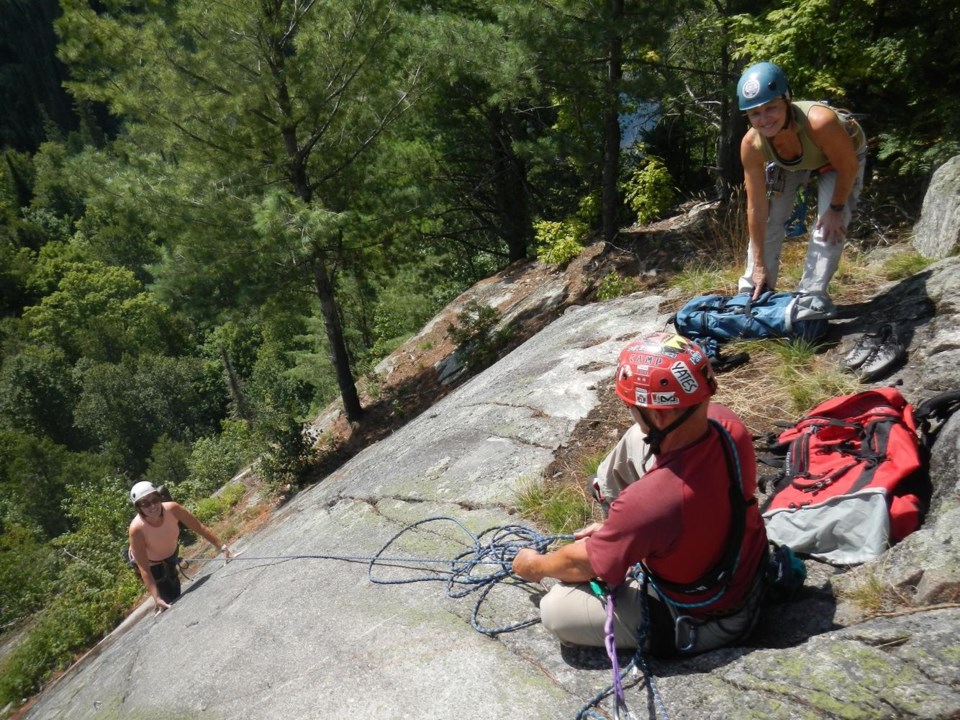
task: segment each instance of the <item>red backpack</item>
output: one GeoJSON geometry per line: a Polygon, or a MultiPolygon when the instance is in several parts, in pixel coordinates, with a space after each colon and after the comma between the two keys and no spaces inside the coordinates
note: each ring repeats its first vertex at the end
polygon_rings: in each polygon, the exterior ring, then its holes
{"type": "Polygon", "coordinates": [[[769,450],[784,455],[782,470],[763,513],[769,540],[804,554],[836,564],[853,564],[873,559],[920,526],[932,493],[928,470],[928,452],[918,438],[914,409],[894,387],[885,387],[831,399],[815,407],[792,426],[781,432],[769,450]]]}

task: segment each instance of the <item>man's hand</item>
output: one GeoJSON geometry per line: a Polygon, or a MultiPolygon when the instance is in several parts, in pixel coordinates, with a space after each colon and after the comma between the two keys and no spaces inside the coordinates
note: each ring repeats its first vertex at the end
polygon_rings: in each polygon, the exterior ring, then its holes
{"type": "Polygon", "coordinates": [[[165,601],[158,597],[154,599],[156,608],[155,615],[158,615],[163,612],[170,609],[171,606],[165,601]]]}
{"type": "Polygon", "coordinates": [[[531,548],[521,548],[513,560],[512,567],[513,574],[529,582],[539,582],[543,579],[544,575],[540,568],[541,562],[544,556],[537,552],[531,548]]]}
{"type": "Polygon", "coordinates": [[[583,528],[574,531],[573,535],[576,540],[579,540],[591,536],[602,527],[602,523],[595,522],[583,528]]]}
{"type": "Polygon", "coordinates": [[[769,289],[768,284],[768,276],[765,265],[763,262],[757,263],[755,259],[752,277],[754,287],[751,298],[752,300],[756,300],[761,294],[769,289]]]}

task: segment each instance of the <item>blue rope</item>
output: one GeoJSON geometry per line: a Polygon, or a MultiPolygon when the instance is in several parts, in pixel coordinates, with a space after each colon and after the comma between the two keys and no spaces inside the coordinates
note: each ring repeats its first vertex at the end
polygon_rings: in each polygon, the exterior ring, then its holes
{"type": "Polygon", "coordinates": [[[474,534],[460,521],[455,518],[444,516],[436,516],[419,521],[405,527],[390,539],[369,562],[368,575],[371,582],[384,585],[434,581],[444,580],[439,577],[418,577],[393,580],[381,580],[373,576],[374,569],[382,555],[390,546],[406,533],[428,523],[447,522],[456,524],[471,540],[472,547],[448,561],[450,566],[446,590],[448,597],[458,599],[479,592],[471,616],[471,625],[476,631],[491,637],[523,628],[539,622],[539,617],[499,627],[487,627],[480,624],[479,615],[482,604],[497,583],[512,577],[512,563],[520,549],[530,547],[543,554],[549,546],[560,540],[573,540],[571,535],[542,536],[534,530],[518,525],[513,525],[489,528],[478,534],[474,534]],[[481,566],[494,566],[493,571],[477,572],[481,566]]]}
{"type": "MultiPolygon", "coordinates": [[[[391,538],[372,556],[357,556],[326,554],[304,554],[277,556],[238,556],[229,561],[282,561],[304,559],[316,559],[367,563],[369,580],[374,584],[389,585],[445,581],[448,598],[460,599],[479,592],[471,614],[471,625],[476,631],[491,637],[523,628],[540,622],[538,617],[499,627],[487,627],[480,623],[480,613],[482,604],[497,583],[512,578],[512,563],[520,549],[529,547],[542,554],[555,542],[574,539],[572,535],[556,535],[542,536],[535,530],[518,525],[491,527],[478,534],[473,533],[458,519],[447,516],[432,516],[405,526],[391,538]],[[439,559],[404,557],[388,557],[384,555],[404,534],[433,523],[453,523],[469,537],[471,546],[451,559],[439,559]],[[404,567],[432,564],[449,566],[445,569],[432,567],[430,575],[386,580],[374,577],[377,566],[404,567]]],[[[188,562],[203,562],[224,561],[219,558],[193,558],[188,562]]]]}
{"type": "MultiPolygon", "coordinates": [[[[230,561],[283,561],[301,559],[317,559],[364,563],[368,564],[368,578],[373,584],[388,585],[410,584],[421,582],[446,582],[446,596],[456,599],[479,593],[471,614],[471,625],[477,632],[492,637],[539,623],[538,617],[498,627],[487,627],[481,624],[479,617],[482,603],[499,582],[511,580],[518,584],[527,584],[512,575],[512,563],[519,550],[529,547],[542,554],[555,542],[574,540],[572,535],[542,535],[532,529],[518,525],[491,527],[478,534],[473,533],[458,519],[448,516],[432,516],[407,525],[394,535],[372,556],[357,556],[326,554],[305,554],[274,556],[239,556],[230,561]],[[451,559],[439,559],[385,556],[386,552],[406,534],[424,526],[438,523],[453,523],[470,539],[470,547],[451,559]],[[374,577],[377,566],[406,567],[411,565],[447,565],[445,569],[431,568],[432,575],[400,578],[388,580],[374,577]]],[[[575,720],[607,717],[595,711],[601,701],[620,688],[622,683],[636,668],[640,670],[656,707],[651,709],[654,718],[658,709],[663,718],[669,718],[642,648],[650,625],[646,594],[649,577],[635,570],[632,576],[642,580],[643,620],[637,632],[637,651],[627,665],[615,675],[614,683],[602,690],[577,713],[575,720]]],[[[220,558],[196,558],[189,562],[220,562],[220,558]]],[[[617,717],[621,706],[618,697],[617,717]]],[[[615,673],[618,664],[612,660],[615,673]]]]}

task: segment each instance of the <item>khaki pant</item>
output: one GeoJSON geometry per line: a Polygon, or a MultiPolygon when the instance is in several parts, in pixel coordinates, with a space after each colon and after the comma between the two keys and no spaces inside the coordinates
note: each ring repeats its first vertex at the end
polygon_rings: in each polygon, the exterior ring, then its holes
{"type": "MultiPolygon", "coordinates": [[[[696,619],[685,615],[686,609],[672,607],[663,601],[652,588],[648,588],[647,597],[650,619],[644,647],[659,658],[680,653],[690,654],[703,652],[731,644],[747,636],[752,630],[758,618],[764,592],[763,574],[759,573],[742,608],[729,616],[720,618],[696,619]]],[[[605,604],[592,592],[589,585],[558,583],[541,599],[540,606],[542,624],[564,644],[604,647],[605,604]]],[[[637,633],[644,616],[643,609],[642,584],[631,578],[614,592],[614,635],[617,648],[632,649],[637,647],[637,633]]]]}

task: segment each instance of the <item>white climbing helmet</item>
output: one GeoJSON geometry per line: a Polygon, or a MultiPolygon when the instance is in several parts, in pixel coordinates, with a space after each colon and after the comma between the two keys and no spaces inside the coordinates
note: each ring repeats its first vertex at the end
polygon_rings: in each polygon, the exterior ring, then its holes
{"type": "Polygon", "coordinates": [[[142,499],[147,496],[159,492],[157,488],[149,481],[140,481],[133,486],[130,491],[130,500],[135,505],[142,499]]]}

